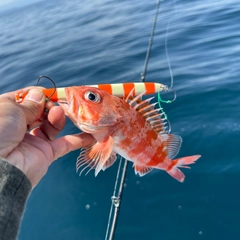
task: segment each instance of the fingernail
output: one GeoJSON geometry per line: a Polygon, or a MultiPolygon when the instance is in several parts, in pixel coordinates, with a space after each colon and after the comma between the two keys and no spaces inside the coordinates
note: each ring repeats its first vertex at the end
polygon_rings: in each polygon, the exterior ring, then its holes
{"type": "Polygon", "coordinates": [[[27,95],[25,99],[28,100],[29,100],[39,103],[42,101],[45,96],[44,95],[42,92],[42,91],[35,89],[31,89],[27,95]]]}

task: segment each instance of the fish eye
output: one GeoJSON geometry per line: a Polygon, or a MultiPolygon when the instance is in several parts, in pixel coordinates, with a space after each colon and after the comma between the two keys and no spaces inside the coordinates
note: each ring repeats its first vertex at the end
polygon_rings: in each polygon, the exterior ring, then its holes
{"type": "Polygon", "coordinates": [[[92,102],[97,102],[95,103],[100,102],[100,98],[101,99],[99,94],[97,93],[95,93],[91,91],[86,91],[84,95],[85,99],[88,100],[92,102]]]}

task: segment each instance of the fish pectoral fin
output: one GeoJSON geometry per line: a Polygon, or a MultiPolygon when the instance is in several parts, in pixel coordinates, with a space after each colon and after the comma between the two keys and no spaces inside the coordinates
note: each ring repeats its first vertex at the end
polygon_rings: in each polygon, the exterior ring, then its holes
{"type": "Polygon", "coordinates": [[[112,152],[110,156],[107,160],[102,168],[103,172],[104,171],[108,168],[114,164],[117,158],[116,153],[114,152],[112,152]]]}
{"type": "Polygon", "coordinates": [[[85,166],[81,171],[79,175],[81,175],[84,170],[89,167],[90,167],[86,174],[90,171],[96,167],[96,165],[95,158],[90,157],[90,155],[89,155],[92,149],[92,148],[96,143],[95,141],[95,143],[85,147],[86,148],[82,148],[79,157],[77,159],[76,165],[76,169],[77,173],[78,171],[81,167],[85,166]]]}
{"type": "Polygon", "coordinates": [[[140,177],[144,176],[145,175],[151,171],[152,171],[152,168],[150,167],[148,167],[144,165],[139,164],[135,164],[133,165],[135,172],[136,176],[138,173],[140,177]]]}
{"type": "Polygon", "coordinates": [[[83,150],[80,154],[77,161],[76,166],[77,172],[82,166],[87,165],[81,170],[80,175],[87,167],[91,167],[87,174],[90,170],[95,169],[95,177],[101,171],[99,170],[104,170],[109,167],[115,162],[116,158],[116,154],[112,153],[114,142],[113,138],[110,136],[101,142],[97,142],[94,144],[83,149],[83,150]]]}
{"type": "Polygon", "coordinates": [[[160,134],[162,135],[158,135],[158,136],[161,141],[163,145],[167,147],[167,153],[169,158],[172,159],[177,155],[180,149],[182,141],[182,138],[180,136],[171,134],[160,134]]]}

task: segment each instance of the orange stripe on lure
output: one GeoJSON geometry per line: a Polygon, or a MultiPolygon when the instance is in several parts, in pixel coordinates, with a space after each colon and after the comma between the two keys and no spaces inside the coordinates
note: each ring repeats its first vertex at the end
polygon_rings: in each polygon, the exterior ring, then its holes
{"type": "MultiPolygon", "coordinates": [[[[126,97],[130,92],[134,87],[134,89],[133,96],[134,94],[134,96],[139,94],[145,92],[145,94],[153,94],[159,92],[163,90],[168,90],[167,86],[164,85],[159,83],[149,82],[141,82],[137,83],[123,83],[107,84],[91,85],[87,85],[85,86],[95,87],[105,91],[115,96],[120,97],[126,97]]],[[[50,101],[57,102],[66,100],[65,90],[64,86],[63,88],[56,88],[42,89],[43,92],[46,96],[48,99],[50,95],[50,101]]],[[[15,101],[19,103],[23,101],[25,97],[28,93],[28,91],[20,91],[15,94],[15,101]]]]}

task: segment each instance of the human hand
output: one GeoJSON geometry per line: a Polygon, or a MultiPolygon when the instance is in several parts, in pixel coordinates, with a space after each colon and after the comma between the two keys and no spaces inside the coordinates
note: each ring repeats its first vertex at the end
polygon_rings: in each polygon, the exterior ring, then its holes
{"type": "Polygon", "coordinates": [[[94,140],[90,134],[84,133],[73,135],[67,135],[56,139],[57,136],[63,128],[65,124],[65,116],[61,107],[55,105],[51,102],[46,102],[44,94],[39,89],[35,88],[30,90],[27,96],[21,104],[17,104],[14,99],[16,92],[12,92],[0,95],[0,156],[21,170],[29,179],[34,188],[40,180],[46,173],[50,164],[58,158],[72,151],[86,146],[92,143],[94,140]],[[48,114],[44,112],[44,108],[49,110],[48,114]]]}

